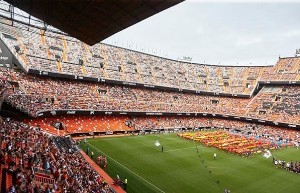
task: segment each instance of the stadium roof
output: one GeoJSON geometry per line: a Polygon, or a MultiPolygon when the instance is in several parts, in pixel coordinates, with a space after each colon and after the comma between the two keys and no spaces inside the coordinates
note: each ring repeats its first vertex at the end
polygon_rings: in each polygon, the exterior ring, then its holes
{"type": "Polygon", "coordinates": [[[155,14],[179,3],[185,0],[71,0],[5,0],[10,4],[20,9],[54,27],[90,45],[97,43],[114,34],[149,17],[155,14]]]}

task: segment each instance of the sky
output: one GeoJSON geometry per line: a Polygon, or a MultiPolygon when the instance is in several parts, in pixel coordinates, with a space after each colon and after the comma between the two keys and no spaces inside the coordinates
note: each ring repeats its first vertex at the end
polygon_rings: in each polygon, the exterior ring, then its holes
{"type": "Polygon", "coordinates": [[[102,41],[111,44],[177,60],[184,56],[192,58],[192,62],[219,65],[251,65],[249,66],[274,65],[277,61],[279,56],[284,57],[294,56],[296,49],[300,49],[300,0],[287,0],[283,1],[275,0],[255,0],[251,1],[241,0],[237,1],[227,0],[187,0],[183,2],[142,21],[102,41]]]}

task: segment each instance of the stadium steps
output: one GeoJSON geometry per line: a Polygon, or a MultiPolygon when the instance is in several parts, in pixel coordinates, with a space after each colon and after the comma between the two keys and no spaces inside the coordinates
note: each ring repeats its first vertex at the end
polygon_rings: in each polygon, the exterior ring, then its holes
{"type": "Polygon", "coordinates": [[[107,79],[109,78],[107,73],[105,69],[102,69],[104,77],[107,79]]]}
{"type": "Polygon", "coordinates": [[[279,59],[279,60],[275,66],[274,65],[275,69],[275,73],[278,73],[280,69],[281,69],[284,62],[282,62],[286,59],[279,59]]]}
{"type": "Polygon", "coordinates": [[[204,66],[205,72],[206,70],[206,76],[207,74],[206,79],[206,91],[209,91],[209,76],[210,78],[209,72],[207,66],[204,66]]]}
{"type": "Polygon", "coordinates": [[[247,87],[245,87],[243,92],[244,94],[248,94],[249,90],[247,87]]]}
{"type": "Polygon", "coordinates": [[[228,89],[230,89],[228,88],[230,87],[223,85],[223,89],[222,89],[224,93],[229,93],[228,89]]]}
{"type": "Polygon", "coordinates": [[[284,67],[285,65],[285,71],[290,73],[294,73],[292,71],[293,67],[297,64],[297,62],[296,58],[290,58],[288,63],[290,64],[288,65],[285,64],[284,67]]]}
{"type": "Polygon", "coordinates": [[[21,50],[22,50],[24,54],[21,54],[19,55],[24,65],[25,64],[27,67],[27,60],[25,56],[25,54],[26,56],[28,52],[22,41],[18,36],[17,39],[17,40],[21,48],[21,50]]]}
{"type": "MultiPolygon", "coordinates": [[[[197,71],[193,68],[192,67],[192,72],[191,70],[193,77],[197,77],[196,72],[197,71]]],[[[200,83],[199,78],[198,79],[198,80],[195,78],[196,83],[200,83]]]]}
{"type": "Polygon", "coordinates": [[[98,87],[99,86],[95,85],[93,87],[93,92],[96,96],[96,98],[100,98],[101,97],[98,91],[98,87]]]}
{"type": "MultiPolygon", "coordinates": [[[[268,113],[269,111],[272,115],[272,111],[275,105],[277,105],[277,104],[282,102],[282,98],[278,101],[274,100],[277,98],[275,96],[272,101],[273,102],[274,102],[270,108],[268,109],[268,113]]],[[[282,89],[281,88],[279,93],[278,91],[276,94],[277,97],[278,95],[278,94],[282,93],[282,89]]],[[[275,120],[277,119],[272,119],[275,120]]]]}
{"type": "Polygon", "coordinates": [[[267,113],[271,113],[272,115],[273,106],[274,108],[275,104],[279,104],[277,103],[281,101],[276,102],[275,99],[275,97],[272,102],[274,102],[270,108],[268,109],[267,113]]]}
{"type": "Polygon", "coordinates": [[[141,75],[141,70],[140,66],[136,61],[135,56],[134,58],[136,65],[137,72],[139,81],[142,83],[144,83],[144,81],[141,75]]]}
{"type": "Polygon", "coordinates": [[[92,159],[81,150],[80,151],[80,152],[83,157],[91,166],[99,175],[101,175],[110,186],[111,187],[115,190],[116,193],[125,193],[127,192],[120,187],[121,186],[115,185],[113,183],[114,181],[113,180],[110,176],[95,163],[92,159]]]}
{"type": "Polygon", "coordinates": [[[81,68],[83,74],[86,75],[87,73],[87,72],[84,65],[81,66],[82,70],[81,68]]]}
{"type": "Polygon", "coordinates": [[[155,73],[154,72],[156,71],[153,70],[153,66],[150,67],[151,74],[152,84],[157,85],[157,81],[155,77],[155,73]]]}
{"type": "Polygon", "coordinates": [[[138,80],[142,83],[144,83],[144,81],[141,74],[142,71],[139,63],[137,59],[137,55],[135,54],[132,55],[133,60],[136,65],[137,73],[138,80]]]}
{"type": "Polygon", "coordinates": [[[41,32],[41,39],[42,45],[46,46],[45,45],[46,43],[45,39],[45,37],[46,36],[42,35],[43,34],[42,30],[40,30],[41,32]]]}
{"type": "MultiPolygon", "coordinates": [[[[185,80],[189,80],[189,75],[187,74],[189,74],[187,70],[182,66],[184,65],[179,65],[181,70],[183,71],[184,77],[187,79],[185,80]]],[[[172,65],[170,65],[170,67],[173,73],[171,74],[177,74],[177,69],[176,71],[172,65]]],[[[187,82],[189,81],[186,82],[188,86],[186,86],[191,88],[189,89],[196,89],[192,87],[194,86],[192,86],[191,82],[187,82]]],[[[179,84],[180,86],[180,81],[179,84]]]]}
{"type": "Polygon", "coordinates": [[[227,93],[228,91],[228,87],[224,85],[223,79],[223,75],[220,67],[218,67],[217,74],[217,76],[219,80],[219,85],[222,86],[222,92],[227,93]]]}
{"type": "MultiPolygon", "coordinates": [[[[92,54],[89,49],[88,46],[89,45],[83,44],[84,50],[85,50],[85,54],[83,55],[83,59],[84,63],[87,63],[88,59],[88,56],[92,56],[92,54]]],[[[87,74],[87,70],[86,72],[85,76],[87,74]]]]}
{"type": "MultiPolygon", "coordinates": [[[[259,75],[256,80],[254,85],[256,85],[257,81],[262,77],[265,70],[264,68],[261,68],[259,74],[259,75]]],[[[267,69],[269,69],[268,67],[267,69]]]]}
{"type": "Polygon", "coordinates": [[[11,174],[6,171],[6,190],[10,188],[13,184],[12,179],[12,174],[11,174]]]}
{"type": "Polygon", "coordinates": [[[108,79],[109,78],[107,73],[105,69],[108,67],[107,58],[107,56],[105,50],[104,45],[100,44],[101,54],[102,56],[103,54],[104,64],[104,68],[102,68],[103,74],[106,79],[108,79]]]}
{"type": "Polygon", "coordinates": [[[57,66],[58,72],[62,72],[62,65],[60,61],[57,61],[57,66]]]}
{"type": "MultiPolygon", "coordinates": [[[[206,81],[206,91],[209,91],[209,85],[206,81]]],[[[208,80],[207,79],[207,81],[208,81],[208,80]]]]}
{"type": "Polygon", "coordinates": [[[222,85],[223,85],[223,80],[221,75],[221,71],[220,67],[218,67],[217,72],[217,76],[219,80],[219,84],[222,85]]]}
{"type": "Polygon", "coordinates": [[[249,72],[249,68],[247,68],[245,73],[243,82],[243,86],[245,86],[245,88],[243,92],[245,94],[246,94],[250,91],[249,90],[246,86],[246,84],[248,80],[249,72]]]}
{"type": "Polygon", "coordinates": [[[50,49],[49,48],[45,49],[48,51],[46,51],[47,53],[48,59],[51,59],[52,58],[51,54],[52,56],[50,49]]]}
{"type": "Polygon", "coordinates": [[[252,99],[248,104],[245,109],[246,109],[246,112],[244,114],[246,117],[247,115],[251,109],[255,109],[258,105],[258,104],[254,102],[256,102],[256,98],[260,95],[260,91],[261,93],[264,89],[263,90],[264,86],[252,99]]]}
{"type": "Polygon", "coordinates": [[[85,44],[83,44],[84,49],[86,53],[86,54],[91,55],[92,55],[92,54],[89,49],[87,45],[85,44]]]}
{"type": "Polygon", "coordinates": [[[274,67],[275,69],[275,73],[279,73],[278,72],[281,68],[281,66],[283,62],[282,61],[284,60],[280,59],[274,67]]]}
{"type": "Polygon", "coordinates": [[[284,79],[284,73],[289,71],[288,70],[287,68],[286,70],[286,66],[288,66],[291,62],[292,64],[293,60],[288,58],[289,59],[282,60],[280,64],[279,63],[280,67],[281,68],[277,67],[279,68],[277,73],[280,74],[281,74],[277,80],[281,80],[284,79]],[[281,71],[283,71],[283,73],[279,73],[279,69],[281,71]],[[286,62],[283,62],[284,61],[286,62]]]}
{"type": "MultiPolygon", "coordinates": [[[[292,72],[297,73],[299,73],[296,71],[300,70],[300,58],[297,58],[296,65],[295,64],[292,70],[292,72]]],[[[298,80],[298,79],[297,78],[297,80],[298,80]]]]}
{"type": "Polygon", "coordinates": [[[126,70],[126,65],[124,60],[122,59],[124,58],[121,53],[120,48],[116,48],[118,57],[119,57],[119,60],[121,64],[121,76],[124,81],[127,80],[126,73],[125,74],[126,70]]]}
{"type": "Polygon", "coordinates": [[[230,71],[229,86],[233,85],[232,84],[232,82],[234,78],[234,73],[235,75],[234,71],[234,68],[231,68],[230,71]]]}
{"type": "Polygon", "coordinates": [[[67,43],[65,37],[66,36],[62,36],[63,47],[62,58],[63,56],[63,61],[67,61],[67,54],[66,53],[68,49],[67,48],[67,43]]]}
{"type": "Polygon", "coordinates": [[[23,84],[19,84],[19,89],[22,91],[26,94],[28,94],[28,92],[26,88],[25,88],[23,84]]]}

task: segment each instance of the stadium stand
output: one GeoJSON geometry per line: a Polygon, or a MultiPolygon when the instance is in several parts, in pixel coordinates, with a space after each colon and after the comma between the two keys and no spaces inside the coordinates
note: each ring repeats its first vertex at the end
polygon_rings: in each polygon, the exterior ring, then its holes
{"type": "Polygon", "coordinates": [[[38,0],[28,1],[7,0],[5,3],[1,2],[1,8],[4,4],[4,15],[13,21],[18,19],[25,23],[28,15],[29,19],[29,25],[33,25],[37,23],[36,21],[40,22],[44,25],[44,21],[47,21],[47,26],[42,27],[48,30],[53,29],[52,26],[63,31],[75,37],[88,44],[93,45],[118,32],[147,18],[184,1],[185,0],[160,0],[150,1],[146,3],[142,1],[135,1],[131,2],[125,1],[95,1],[91,2],[81,1],[71,1],[57,2],[50,0],[45,0],[42,2],[38,0]],[[22,14],[21,13],[22,18],[20,19],[14,10],[18,8],[27,14],[22,14]],[[9,5],[9,10],[6,9],[9,5]]]}
{"type": "Polygon", "coordinates": [[[296,124],[300,123],[298,118],[299,112],[299,86],[283,86],[280,90],[279,87],[265,86],[260,91],[255,97],[249,99],[245,98],[214,96],[200,95],[147,89],[101,83],[84,82],[69,80],[62,80],[25,74],[22,72],[9,71],[5,68],[1,68],[2,73],[6,72],[11,79],[17,82],[19,86],[14,88],[14,93],[7,96],[5,100],[9,103],[32,116],[36,117],[38,113],[47,110],[82,110],[105,111],[144,112],[167,112],[178,113],[187,112],[224,114],[229,115],[242,116],[279,122],[283,122],[296,124]]]}
{"type": "MultiPolygon", "coordinates": [[[[34,117],[38,116],[40,112],[58,110],[71,111],[75,110],[137,112],[206,113],[238,116],[292,124],[299,124],[299,86],[264,86],[257,95],[251,98],[244,98],[204,95],[183,93],[179,92],[117,85],[107,83],[85,82],[78,80],[59,79],[26,74],[32,69],[39,70],[41,75],[48,75],[43,72],[55,72],[62,75],[85,76],[139,83],[162,86],[162,88],[173,87],[189,89],[215,93],[245,94],[252,94],[260,81],[273,81],[274,72],[278,75],[280,81],[297,81],[300,77],[295,75],[285,78],[284,73],[292,73],[297,74],[299,70],[299,58],[281,58],[274,67],[227,67],[185,63],[158,57],[104,44],[97,44],[93,46],[89,46],[75,39],[59,34],[49,33],[45,36],[35,29],[21,30],[23,24],[19,24],[21,29],[1,24],[3,33],[1,38],[19,60],[26,72],[22,72],[1,68],[2,81],[15,81],[15,86],[10,91],[5,101],[20,110],[34,117]]],[[[69,129],[69,132],[82,133],[90,131],[91,126],[100,125],[96,117],[95,123],[91,118],[83,117],[65,123],[69,129]],[[90,122],[89,128],[81,126],[86,122],[90,122]]],[[[50,126],[46,126],[43,120],[37,120],[34,125],[44,125],[47,132],[58,133],[50,126]]],[[[126,131],[131,129],[123,125],[124,119],[114,126],[121,131],[126,131]]],[[[108,125],[106,129],[99,131],[110,132],[115,130],[108,125]]],[[[65,134],[64,130],[59,134],[65,134]]]]}
{"type": "MultiPolygon", "coordinates": [[[[257,145],[256,152],[266,147],[273,148],[299,145],[300,139],[299,131],[293,128],[300,128],[300,84],[300,57],[280,58],[275,66],[252,67],[219,66],[204,64],[197,64],[173,60],[101,43],[90,46],[71,37],[53,32],[45,34],[42,30],[27,26],[16,22],[14,26],[5,25],[6,20],[2,18],[0,23],[1,43],[12,53],[14,65],[0,67],[0,89],[1,97],[0,104],[4,103],[28,115],[22,122],[8,118],[1,122],[1,167],[2,173],[1,188],[10,192],[17,190],[28,192],[35,191],[48,192],[53,189],[59,192],[111,192],[110,187],[100,175],[86,162],[78,151],[76,143],[66,135],[72,134],[82,135],[86,134],[97,135],[140,133],[150,132],[210,129],[218,128],[223,136],[229,134],[228,140],[241,140],[252,139],[246,145],[257,145]],[[265,121],[274,126],[266,126],[265,121]]],[[[238,153],[239,149],[235,147],[233,152],[238,153]]],[[[242,153],[248,153],[246,148],[242,153]]]]}
{"type": "Polygon", "coordinates": [[[25,27],[17,23],[14,27],[2,25],[3,31],[8,32],[12,34],[2,36],[2,39],[11,51],[16,53],[22,59],[21,63],[25,69],[29,69],[47,72],[56,72],[61,74],[81,76],[106,79],[168,87],[174,87],[180,89],[217,93],[240,94],[244,94],[248,95],[252,94],[257,82],[263,74],[264,71],[269,72],[271,67],[235,67],[215,66],[198,64],[176,61],[126,49],[105,44],[100,43],[93,46],[89,46],[73,38],[62,35],[49,32],[46,36],[36,29],[27,27],[29,30],[20,30],[25,27]],[[11,31],[18,31],[13,35],[11,31]],[[19,50],[15,52],[16,46],[19,50]],[[20,36],[15,37],[17,33],[20,36]]]}
{"type": "Polygon", "coordinates": [[[204,112],[215,111],[215,113],[230,113],[235,114],[240,111],[247,103],[250,99],[239,99],[227,97],[213,97],[191,94],[186,94],[175,92],[169,92],[157,90],[149,90],[145,88],[136,88],[125,86],[81,82],[77,81],[61,80],[28,75],[24,73],[14,72],[10,75],[18,78],[19,87],[15,93],[6,98],[8,102],[32,116],[36,116],[38,111],[45,110],[63,109],[68,110],[84,109],[99,110],[139,111],[144,112],[204,112]],[[194,101],[199,101],[199,103],[194,103],[194,101]]]}
{"type": "Polygon", "coordinates": [[[248,116],[262,118],[272,120],[276,120],[279,122],[284,122],[288,119],[288,122],[300,124],[299,116],[300,102],[299,98],[300,88],[299,86],[277,86],[275,87],[264,87],[259,93],[248,107],[249,108],[247,114],[248,116]]]}
{"type": "Polygon", "coordinates": [[[125,131],[133,130],[126,125],[126,121],[130,121],[128,117],[120,116],[80,116],[76,116],[68,116],[52,117],[41,119],[37,119],[25,120],[23,121],[33,126],[43,128],[46,132],[51,133],[57,135],[63,135],[69,133],[78,133],[101,132],[125,131]],[[55,123],[62,123],[63,127],[61,131],[55,127],[55,123]]]}
{"type": "Polygon", "coordinates": [[[271,67],[266,70],[265,71],[261,79],[267,81],[290,81],[299,80],[300,76],[299,77],[300,67],[300,58],[298,57],[290,57],[288,58],[281,58],[275,66],[271,67]]]}
{"type": "Polygon", "coordinates": [[[1,166],[6,168],[5,173],[1,174],[6,177],[6,182],[5,184],[7,192],[65,192],[112,192],[102,176],[95,172],[78,151],[76,144],[71,138],[65,137],[56,137],[45,133],[36,128],[30,127],[23,123],[12,120],[8,118],[4,120],[3,124],[1,126],[1,166]]]}

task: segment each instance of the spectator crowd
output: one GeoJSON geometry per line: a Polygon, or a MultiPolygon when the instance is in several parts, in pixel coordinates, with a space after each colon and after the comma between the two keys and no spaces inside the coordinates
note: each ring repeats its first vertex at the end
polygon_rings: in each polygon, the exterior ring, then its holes
{"type": "Polygon", "coordinates": [[[104,178],[92,169],[79,152],[74,142],[70,138],[66,139],[66,137],[56,137],[48,134],[38,129],[16,121],[6,118],[1,125],[1,166],[7,167],[7,175],[12,177],[12,181],[7,192],[11,193],[18,192],[41,192],[45,193],[56,192],[72,192],[85,193],[83,192],[106,193],[111,192],[109,185],[105,182],[104,178]]]}
{"type": "Polygon", "coordinates": [[[22,23],[15,23],[20,29],[5,25],[2,26],[8,31],[18,31],[18,33],[12,33],[18,36],[6,35],[2,37],[3,41],[7,44],[9,48],[15,52],[15,48],[18,47],[17,53],[26,69],[34,69],[49,72],[55,72],[65,74],[116,80],[161,86],[200,91],[207,91],[217,93],[244,94],[251,94],[256,85],[258,80],[270,81],[277,80],[288,81],[299,80],[299,57],[281,58],[275,66],[262,67],[258,66],[254,67],[248,67],[218,66],[203,64],[195,64],[188,62],[177,61],[164,58],[127,49],[100,43],[93,46],[89,46],[73,38],[51,32],[41,34],[39,30],[26,26],[26,31],[22,23]]]}
{"type": "Polygon", "coordinates": [[[151,90],[144,88],[139,88],[101,83],[83,82],[73,80],[62,80],[37,76],[29,75],[4,68],[0,68],[0,73],[5,74],[6,80],[16,82],[14,89],[10,89],[9,93],[5,100],[9,103],[32,116],[37,116],[38,112],[48,110],[83,110],[106,111],[151,112],[194,113],[206,113],[241,116],[269,120],[276,122],[283,122],[295,124],[300,124],[299,114],[300,104],[300,86],[273,86],[265,87],[253,98],[243,98],[201,95],[185,93],[181,93],[173,91],[151,90]]]}

